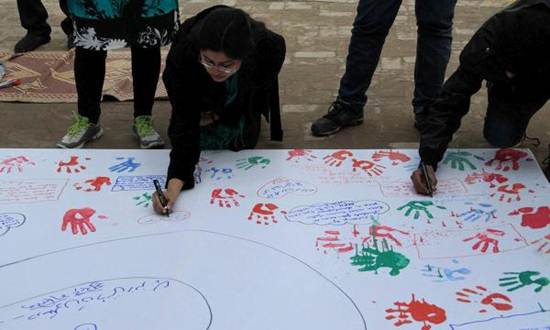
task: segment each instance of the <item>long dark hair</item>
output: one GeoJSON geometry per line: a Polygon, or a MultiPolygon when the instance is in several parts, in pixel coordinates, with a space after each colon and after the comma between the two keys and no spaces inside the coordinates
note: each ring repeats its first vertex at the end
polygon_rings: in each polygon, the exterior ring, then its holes
{"type": "Polygon", "coordinates": [[[233,59],[243,59],[252,51],[254,47],[252,26],[254,22],[247,13],[240,9],[223,6],[218,7],[220,8],[215,8],[206,15],[198,27],[196,38],[197,46],[201,49],[208,49],[219,52],[223,52],[229,57],[233,59]]]}

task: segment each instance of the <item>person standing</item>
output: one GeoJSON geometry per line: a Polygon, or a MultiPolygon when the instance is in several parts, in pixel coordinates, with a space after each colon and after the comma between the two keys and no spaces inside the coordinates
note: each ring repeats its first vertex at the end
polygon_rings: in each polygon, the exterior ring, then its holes
{"type": "Polygon", "coordinates": [[[107,51],[127,47],[131,49],[134,102],[134,121],[132,129],[138,140],[141,148],[160,148],[165,144],[153,127],[151,114],[161,66],[161,46],[168,45],[179,28],[178,0],[125,0],[107,1],[85,0],[69,0],[68,8],[74,23],[75,60],[74,64],[75,80],[78,98],[77,113],[74,120],[63,137],[56,145],[61,148],[80,148],[86,143],[101,137],[103,130],[99,123],[101,111],[100,106],[105,75],[107,51]]]}
{"type": "MultiPolygon", "coordinates": [[[[364,118],[363,109],[367,102],[367,91],[379,60],[383,45],[400,7],[402,0],[359,0],[356,17],[353,24],[351,40],[348,49],[345,73],[341,79],[338,96],[329,108],[328,114],[316,120],[311,127],[311,131],[314,136],[326,136],[334,134],[342,128],[361,124],[364,118]]],[[[426,114],[425,109],[439,94],[444,78],[451,51],[452,35],[452,24],[456,0],[415,0],[415,11],[417,22],[417,41],[415,71],[414,75],[415,87],[412,104],[415,117],[415,127],[420,127],[426,114]]]]}
{"type": "MultiPolygon", "coordinates": [[[[17,0],[17,5],[22,27],[26,29],[27,31],[26,35],[16,43],[14,49],[15,53],[22,53],[32,51],[42,45],[47,43],[51,40],[50,36],[51,32],[51,27],[47,22],[48,14],[46,9],[40,0],[17,0]]],[[[61,23],[61,28],[67,36],[67,44],[69,49],[73,47],[72,38],[73,29],[71,19],[70,19],[67,7],[67,0],[60,0],[59,4],[63,12],[66,16],[61,23]]]]}

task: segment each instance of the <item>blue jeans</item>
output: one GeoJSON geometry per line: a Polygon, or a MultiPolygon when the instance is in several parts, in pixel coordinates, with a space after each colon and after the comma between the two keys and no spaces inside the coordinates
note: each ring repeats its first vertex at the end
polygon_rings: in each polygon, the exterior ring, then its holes
{"type": "MultiPolygon", "coordinates": [[[[359,0],[346,62],[346,70],[341,80],[338,99],[350,105],[355,112],[362,112],[367,100],[366,93],[379,60],[383,45],[400,7],[402,0],[359,0]]],[[[447,64],[450,56],[452,39],[452,22],[456,0],[415,0],[415,12],[417,20],[417,42],[415,72],[415,84],[414,97],[412,102],[415,112],[420,112],[438,96],[444,79],[447,64]]]]}

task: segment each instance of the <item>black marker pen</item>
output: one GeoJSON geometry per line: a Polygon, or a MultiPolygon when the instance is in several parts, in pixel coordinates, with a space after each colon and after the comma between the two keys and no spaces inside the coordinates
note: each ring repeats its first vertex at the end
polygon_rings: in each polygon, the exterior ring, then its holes
{"type": "Polygon", "coordinates": [[[166,197],[162,191],[160,184],[158,180],[154,179],[153,181],[156,191],[158,195],[159,200],[161,204],[164,209],[165,215],[167,215],[169,218],[169,210],[167,206],[168,204],[167,198],[166,197]]]}

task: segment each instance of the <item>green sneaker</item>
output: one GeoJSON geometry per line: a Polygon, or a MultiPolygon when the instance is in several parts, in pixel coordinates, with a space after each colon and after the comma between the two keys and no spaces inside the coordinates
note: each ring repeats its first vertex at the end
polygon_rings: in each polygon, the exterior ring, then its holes
{"type": "Polygon", "coordinates": [[[163,148],[164,144],[163,140],[153,127],[152,120],[151,116],[139,116],[134,119],[134,123],[132,129],[138,139],[140,143],[140,147],[144,149],[157,148],[163,148]]]}
{"type": "Polygon", "coordinates": [[[80,115],[74,112],[75,122],[69,127],[66,135],[57,143],[57,147],[62,148],[80,148],[86,143],[97,139],[102,136],[103,130],[99,124],[90,123],[88,118],[80,115]]]}

